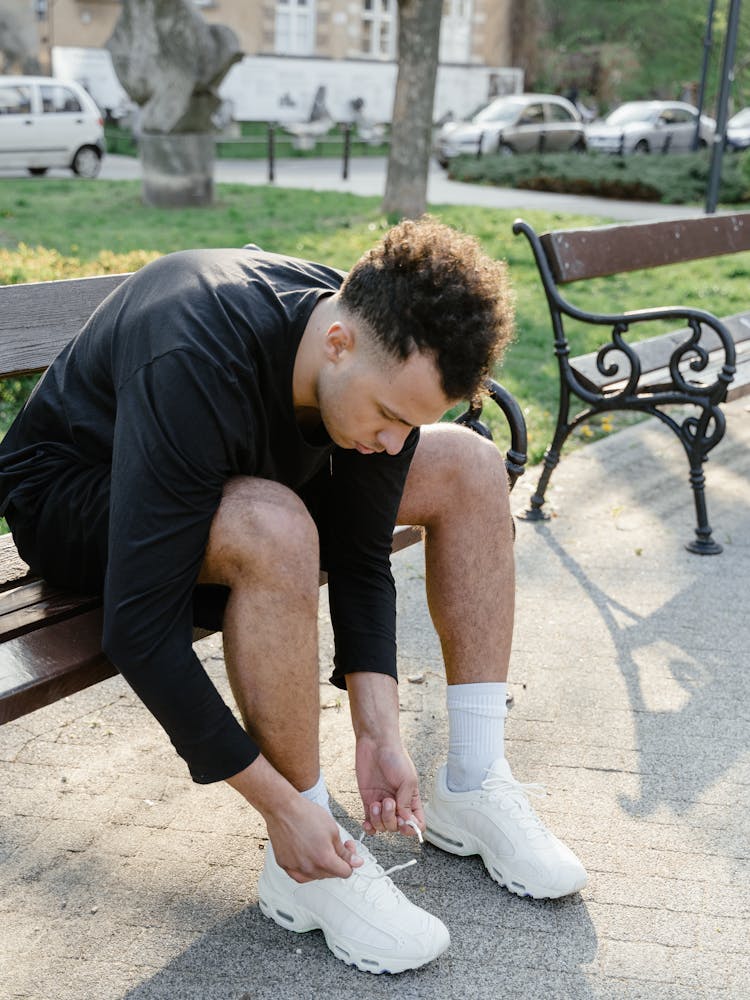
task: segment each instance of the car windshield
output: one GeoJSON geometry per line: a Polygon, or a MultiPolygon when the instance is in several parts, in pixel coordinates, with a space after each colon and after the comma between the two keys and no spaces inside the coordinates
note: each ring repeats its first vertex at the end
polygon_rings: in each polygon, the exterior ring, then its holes
{"type": "Polygon", "coordinates": [[[625,104],[613,111],[606,119],[607,125],[623,125],[641,121],[649,121],[653,119],[656,113],[655,109],[649,105],[639,104],[625,104]]]}
{"type": "Polygon", "coordinates": [[[493,102],[477,114],[472,120],[476,123],[493,122],[509,122],[514,120],[518,114],[519,110],[524,106],[522,102],[510,100],[504,100],[500,102],[493,102]]]}
{"type": "Polygon", "coordinates": [[[731,118],[728,123],[728,127],[750,127],[750,108],[745,108],[731,118]]]}

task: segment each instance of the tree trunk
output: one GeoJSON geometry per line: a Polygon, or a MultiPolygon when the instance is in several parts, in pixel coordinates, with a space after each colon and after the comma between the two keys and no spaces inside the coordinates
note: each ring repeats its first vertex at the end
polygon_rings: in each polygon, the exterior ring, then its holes
{"type": "Polygon", "coordinates": [[[399,0],[398,57],[398,71],[392,120],[391,139],[385,194],[382,209],[390,216],[401,218],[416,218],[425,212],[428,173],[432,141],[432,119],[439,50],[439,37],[443,0],[399,0]]]}

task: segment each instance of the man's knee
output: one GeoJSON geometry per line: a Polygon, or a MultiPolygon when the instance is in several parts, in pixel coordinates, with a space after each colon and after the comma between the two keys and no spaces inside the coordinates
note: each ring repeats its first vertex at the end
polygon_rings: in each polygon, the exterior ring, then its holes
{"type": "Polygon", "coordinates": [[[420,508],[437,513],[444,512],[447,507],[457,506],[468,511],[480,500],[489,500],[503,507],[507,505],[508,487],[505,463],[496,445],[473,431],[456,425],[447,424],[423,429],[415,457],[411,467],[404,496],[403,513],[408,513],[408,508],[420,508]]]}
{"type": "Polygon", "coordinates": [[[317,528],[301,499],[285,486],[271,481],[248,477],[236,477],[227,483],[218,509],[214,517],[199,582],[221,583],[231,587],[241,580],[277,578],[280,582],[285,578],[298,579],[300,584],[308,582],[308,577],[317,583],[319,564],[319,546],[317,528]]]}

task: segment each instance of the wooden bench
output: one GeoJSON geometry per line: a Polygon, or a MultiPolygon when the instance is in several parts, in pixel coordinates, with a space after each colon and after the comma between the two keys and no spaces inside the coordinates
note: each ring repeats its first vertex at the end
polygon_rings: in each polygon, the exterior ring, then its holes
{"type": "Polygon", "coordinates": [[[750,312],[720,319],[708,312],[690,307],[670,306],[619,313],[598,314],[579,308],[561,295],[560,286],[606,276],[750,250],[750,212],[673,221],[553,231],[539,235],[520,218],[514,224],[514,234],[524,233],[531,245],[549,306],[560,379],[560,400],[556,427],[529,510],[520,516],[531,521],[548,516],[542,510],[551,475],[560,460],[561,449],[569,434],[596,414],[618,410],[633,410],[656,416],[674,431],[686,451],[696,511],[696,537],[685,546],[694,554],[719,554],[723,549],[713,538],[707,515],[703,466],[710,451],[720,442],[725,430],[725,416],[720,405],[750,391],[750,312]],[[571,321],[607,327],[609,337],[596,352],[572,357],[565,329],[571,321]],[[680,330],[643,339],[639,336],[645,324],[666,320],[680,324],[680,330]],[[580,401],[571,415],[573,397],[580,401]]]}
{"type": "MultiPolygon", "coordinates": [[[[18,554],[9,534],[0,536],[0,723],[7,722],[112,676],[117,672],[101,652],[102,613],[100,596],[71,594],[32,576],[18,554]]],[[[43,371],[71,338],[78,332],[98,304],[129,275],[122,274],[21,285],[0,286],[0,380],[43,371]]],[[[522,473],[526,459],[526,430],[522,411],[513,397],[500,384],[493,382],[488,386],[490,396],[506,416],[510,432],[510,447],[505,456],[511,487],[522,473]]],[[[394,535],[394,552],[421,540],[421,529],[414,527],[398,528],[394,535]]],[[[488,436],[492,436],[481,421],[482,406],[471,406],[457,420],[488,436]]],[[[210,634],[196,629],[194,639],[210,634]]]]}

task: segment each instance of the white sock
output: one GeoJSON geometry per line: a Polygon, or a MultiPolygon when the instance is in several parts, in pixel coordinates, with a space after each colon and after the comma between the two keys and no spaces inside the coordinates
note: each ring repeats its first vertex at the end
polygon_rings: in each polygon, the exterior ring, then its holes
{"type": "Polygon", "coordinates": [[[329,797],[324,777],[321,771],[315,785],[311,788],[301,792],[302,796],[326,809],[330,813],[329,797]]]}
{"type": "Polygon", "coordinates": [[[486,682],[447,686],[447,700],[449,731],[449,741],[447,763],[447,781],[449,790],[459,792],[480,788],[487,770],[494,761],[504,756],[504,722],[507,712],[506,704],[507,684],[503,682],[486,682]]]}

